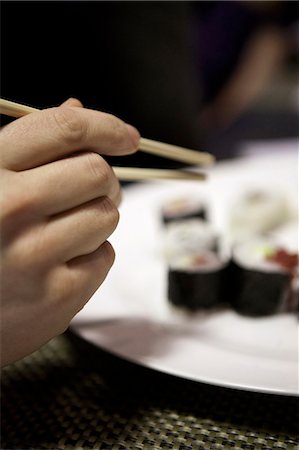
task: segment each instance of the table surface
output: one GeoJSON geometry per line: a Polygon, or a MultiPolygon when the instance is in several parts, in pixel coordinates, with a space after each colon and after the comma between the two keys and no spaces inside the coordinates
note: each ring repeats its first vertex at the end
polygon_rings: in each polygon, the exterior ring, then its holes
{"type": "Polygon", "coordinates": [[[133,364],[109,354],[85,342],[69,332],[51,341],[41,349],[28,357],[2,370],[2,442],[1,449],[109,449],[113,450],[128,449],[171,449],[175,450],[228,449],[299,449],[298,432],[298,398],[241,391],[192,382],[156,372],[133,364]]]}

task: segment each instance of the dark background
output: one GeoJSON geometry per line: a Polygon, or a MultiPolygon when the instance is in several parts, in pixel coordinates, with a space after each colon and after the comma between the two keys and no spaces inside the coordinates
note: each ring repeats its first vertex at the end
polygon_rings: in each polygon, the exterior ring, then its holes
{"type": "MultiPolygon", "coordinates": [[[[112,113],[137,127],[143,136],[198,149],[201,143],[195,121],[198,108],[198,84],[192,59],[192,41],[190,33],[190,6],[188,2],[11,2],[3,1],[1,7],[1,26],[2,30],[1,51],[2,76],[1,95],[5,98],[43,108],[59,104],[71,96],[80,99],[86,107],[98,109],[112,113]]],[[[156,164],[156,158],[139,154],[142,164],[156,164]]],[[[164,162],[159,159],[159,165],[164,162]]]]}
{"type": "MultiPolygon", "coordinates": [[[[273,139],[298,136],[298,112],[287,104],[291,92],[288,86],[298,75],[298,56],[295,49],[290,49],[289,70],[283,86],[273,87],[262,107],[255,103],[251,104],[228,126],[218,125],[212,116],[209,124],[200,121],[200,114],[219,94],[234,72],[252,36],[261,29],[271,25],[280,31],[291,43],[294,24],[298,23],[298,2],[289,1],[263,2],[229,1],[197,2],[179,1],[127,2],[69,1],[32,2],[1,1],[1,97],[42,108],[60,104],[71,96],[80,99],[86,107],[102,110],[113,114],[138,128],[142,136],[200,150],[210,151],[219,159],[235,156],[242,141],[250,139],[273,139]]],[[[125,158],[113,158],[113,165],[161,166],[176,167],[178,163],[149,155],[139,153],[125,158]]],[[[266,92],[272,85],[272,77],[263,88],[266,92]]],[[[227,119],[225,111],[220,121],[227,119]]]]}

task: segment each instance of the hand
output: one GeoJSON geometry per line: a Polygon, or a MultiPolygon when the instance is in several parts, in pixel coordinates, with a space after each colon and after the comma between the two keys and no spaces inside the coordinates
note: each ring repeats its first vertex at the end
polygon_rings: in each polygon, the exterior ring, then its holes
{"type": "Polygon", "coordinates": [[[84,305],[104,280],[114,260],[113,247],[106,241],[117,225],[119,217],[117,207],[120,201],[120,186],[111,168],[100,155],[121,155],[134,152],[138,148],[139,134],[135,129],[113,116],[100,112],[84,109],[79,101],[71,100],[59,107],[36,112],[13,122],[0,131],[0,162],[1,198],[0,219],[2,260],[1,277],[2,365],[12,362],[32,352],[54,336],[63,332],[73,317],[84,305]]]}

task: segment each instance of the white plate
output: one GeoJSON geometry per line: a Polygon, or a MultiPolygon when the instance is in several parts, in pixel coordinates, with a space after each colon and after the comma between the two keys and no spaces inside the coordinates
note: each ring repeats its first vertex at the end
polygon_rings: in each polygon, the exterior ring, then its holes
{"type": "Polygon", "coordinates": [[[254,187],[274,190],[287,193],[293,213],[297,211],[298,192],[296,186],[298,160],[297,143],[281,143],[281,152],[274,152],[270,146],[270,154],[249,155],[239,160],[220,164],[212,170],[208,183],[166,181],[135,185],[125,189],[120,223],[111,240],[115,248],[117,256],[115,264],[103,286],[96,292],[91,300],[72,322],[72,330],[88,341],[106,350],[129,360],[160,371],[193,380],[230,387],[288,395],[298,395],[298,322],[295,315],[283,314],[261,319],[244,318],[230,310],[212,313],[200,313],[188,316],[171,310],[166,300],[166,279],[167,269],[161,253],[163,241],[159,212],[160,205],[168,198],[197,192],[209,199],[214,224],[219,230],[225,231],[228,207],[231,201],[244,190],[254,187]]]}

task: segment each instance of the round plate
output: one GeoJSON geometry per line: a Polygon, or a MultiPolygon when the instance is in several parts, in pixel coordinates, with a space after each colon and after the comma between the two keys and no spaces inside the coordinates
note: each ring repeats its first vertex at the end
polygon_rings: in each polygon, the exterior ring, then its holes
{"type": "Polygon", "coordinates": [[[297,207],[297,194],[294,183],[297,179],[298,151],[292,151],[294,145],[277,152],[271,150],[270,154],[250,155],[234,161],[219,164],[211,171],[208,182],[204,183],[175,181],[143,183],[125,188],[120,224],[111,239],[117,254],[116,262],[107,279],[83,310],[75,317],[71,325],[73,331],[88,341],[106,350],[129,360],[160,371],[201,382],[243,389],[288,395],[298,395],[298,320],[294,314],[279,314],[270,317],[254,319],[243,317],[229,309],[206,313],[186,314],[172,309],[167,302],[166,293],[167,268],[163,254],[163,229],[160,217],[160,207],[167,199],[189,195],[199,195],[209,202],[211,214],[211,219],[217,229],[225,233],[230,203],[244,191],[252,189],[265,189],[285,193],[294,212],[297,207]]]}

